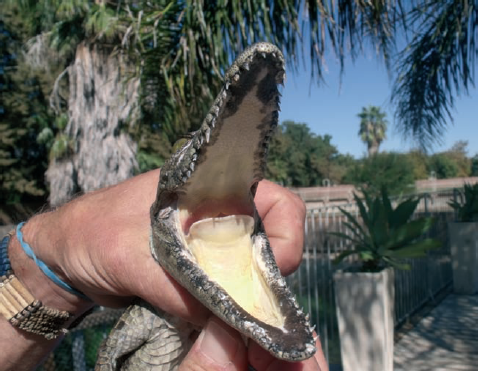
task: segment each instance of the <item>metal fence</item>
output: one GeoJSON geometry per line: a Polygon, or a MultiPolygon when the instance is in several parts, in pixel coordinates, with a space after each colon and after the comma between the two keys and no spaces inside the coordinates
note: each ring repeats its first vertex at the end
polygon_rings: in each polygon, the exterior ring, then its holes
{"type": "MultiPolygon", "coordinates": [[[[333,259],[341,252],[351,248],[344,239],[330,235],[330,232],[346,232],[343,224],[346,220],[339,207],[345,209],[353,215],[358,217],[358,211],[356,203],[349,203],[308,210],[306,219],[305,242],[303,261],[299,269],[287,279],[291,287],[298,296],[298,300],[311,315],[311,320],[316,324],[325,354],[330,364],[340,364],[340,344],[335,307],[333,273],[336,268],[332,263],[333,259]]],[[[442,241],[442,248],[428,253],[426,258],[410,260],[411,269],[407,271],[395,271],[395,323],[397,327],[424,305],[432,301],[437,294],[451,283],[452,276],[447,227],[447,223],[454,218],[454,211],[447,203],[457,194],[452,190],[421,194],[421,200],[413,217],[432,216],[437,220],[433,227],[429,232],[429,235],[442,241]]],[[[349,263],[353,263],[353,259],[349,259],[349,263]]]]}
{"type": "MultiPolygon", "coordinates": [[[[332,261],[341,251],[350,248],[343,239],[328,234],[334,231],[346,232],[343,225],[345,219],[337,205],[308,210],[305,228],[305,241],[303,261],[297,272],[288,278],[289,284],[298,297],[299,302],[311,314],[311,321],[317,325],[317,330],[320,335],[325,354],[330,364],[340,364],[340,347],[335,309],[333,273],[334,268],[332,261]]],[[[421,200],[414,217],[433,215],[437,221],[429,234],[443,242],[442,249],[430,252],[427,257],[411,261],[412,268],[408,271],[398,271],[395,275],[395,322],[398,327],[410,316],[425,304],[433,300],[435,295],[445,288],[451,283],[452,277],[447,229],[447,222],[454,218],[453,210],[447,204],[450,199],[457,196],[452,190],[421,194],[421,200]]],[[[119,315],[118,311],[105,310],[91,314],[77,328],[70,332],[60,346],[46,361],[40,370],[47,371],[60,371],[67,370],[84,371],[93,370],[97,349],[119,315]]],[[[355,202],[340,206],[357,217],[358,211],[355,202]]]]}

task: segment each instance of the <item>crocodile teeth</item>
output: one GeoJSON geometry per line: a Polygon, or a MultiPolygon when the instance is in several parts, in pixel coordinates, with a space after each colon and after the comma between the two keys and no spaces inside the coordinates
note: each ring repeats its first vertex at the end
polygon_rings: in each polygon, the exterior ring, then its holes
{"type": "Polygon", "coordinates": [[[195,169],[195,164],[196,163],[192,162],[191,161],[190,166],[191,171],[194,171],[195,169]]]}
{"type": "Polygon", "coordinates": [[[211,127],[214,128],[216,123],[215,117],[214,119],[213,117],[210,123],[211,127]]]}
{"type": "Polygon", "coordinates": [[[186,177],[182,177],[182,182],[185,183],[187,182],[188,178],[186,177]]]}
{"type": "Polygon", "coordinates": [[[316,326],[317,325],[314,325],[310,327],[310,331],[311,333],[315,330],[316,326]]]}
{"type": "Polygon", "coordinates": [[[209,128],[205,131],[205,135],[206,143],[209,143],[210,139],[211,131],[209,128]]]}
{"type": "Polygon", "coordinates": [[[250,69],[249,63],[245,62],[242,66],[245,70],[249,71],[250,69]]]}
{"type": "Polygon", "coordinates": [[[306,351],[309,353],[315,352],[316,351],[316,347],[315,347],[312,345],[308,343],[306,345],[306,351]]]}
{"type": "Polygon", "coordinates": [[[192,173],[189,169],[186,174],[187,174],[187,178],[190,178],[192,173]]]}
{"type": "Polygon", "coordinates": [[[235,74],[233,77],[233,78],[235,82],[239,81],[240,77],[240,75],[239,74],[235,74]]]}
{"type": "Polygon", "coordinates": [[[266,57],[266,53],[262,52],[261,55],[265,60],[266,57]]]}
{"type": "Polygon", "coordinates": [[[275,54],[273,51],[272,56],[275,58],[277,58],[276,52],[275,54]]]}
{"type": "Polygon", "coordinates": [[[308,322],[310,319],[310,315],[308,314],[306,314],[305,318],[308,322]]]}
{"type": "Polygon", "coordinates": [[[231,83],[228,81],[225,83],[225,89],[228,90],[230,86],[231,83]]]}

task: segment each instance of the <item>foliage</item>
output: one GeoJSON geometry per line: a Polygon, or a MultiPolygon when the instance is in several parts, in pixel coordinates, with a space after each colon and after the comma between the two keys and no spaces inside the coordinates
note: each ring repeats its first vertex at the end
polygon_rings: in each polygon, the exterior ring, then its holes
{"type": "Polygon", "coordinates": [[[476,154],[471,160],[471,176],[478,176],[478,154],[476,154]]]}
{"type": "Polygon", "coordinates": [[[445,153],[438,153],[433,155],[429,157],[428,165],[429,171],[435,173],[437,179],[443,179],[457,177],[458,175],[458,167],[456,163],[445,153]]]}
{"type": "Polygon", "coordinates": [[[161,167],[171,151],[171,146],[165,135],[162,135],[152,128],[142,124],[139,128],[142,132],[139,136],[137,158],[139,170],[140,173],[161,167]]]}
{"type": "Polygon", "coordinates": [[[459,200],[453,200],[448,203],[454,209],[457,214],[458,221],[463,222],[478,222],[478,182],[473,185],[469,184],[465,184],[463,189],[458,193],[459,200]]]}
{"type": "Polygon", "coordinates": [[[245,2],[237,0],[204,2],[197,0],[176,1],[160,0],[154,2],[141,1],[43,0],[35,2],[9,0],[6,5],[21,6],[25,18],[32,25],[34,40],[46,40],[68,63],[75,58],[76,46],[82,42],[114,46],[114,52],[128,52],[137,67],[136,75],[141,77],[141,106],[144,112],[142,122],[159,127],[172,144],[179,135],[197,127],[217,92],[221,82],[221,75],[239,50],[256,41],[265,40],[271,41],[284,50],[293,69],[299,65],[299,58],[304,50],[298,43],[303,40],[310,44],[308,52],[312,61],[312,76],[322,77],[322,60],[326,47],[334,50],[342,66],[346,52],[350,51],[353,58],[364,43],[375,46],[387,61],[393,47],[392,36],[395,31],[394,22],[401,10],[399,0],[374,2],[373,6],[354,1],[330,6],[328,1],[308,0],[304,2],[292,1],[277,2],[268,0],[245,2]]]}
{"type": "Polygon", "coordinates": [[[386,119],[386,113],[382,112],[379,107],[374,106],[362,107],[362,112],[357,115],[360,119],[360,129],[358,134],[362,140],[367,146],[369,156],[375,155],[378,151],[380,145],[386,137],[386,133],[388,122],[386,119]]]}
{"type": "Polygon", "coordinates": [[[356,194],[354,197],[358,207],[363,224],[354,216],[340,207],[341,212],[345,215],[347,220],[344,224],[348,233],[335,232],[331,233],[352,243],[353,249],[342,252],[333,262],[338,263],[351,255],[357,255],[361,261],[361,272],[376,272],[387,266],[403,269],[410,269],[410,265],[404,259],[412,258],[425,257],[428,250],[440,247],[441,243],[437,240],[429,238],[420,239],[431,228],[434,222],[433,218],[422,218],[411,220],[413,214],[420,200],[416,198],[409,198],[399,203],[394,208],[385,187],[381,189],[381,194],[373,197],[367,192],[363,191],[364,202],[356,194]]]}
{"type": "Polygon", "coordinates": [[[470,176],[471,170],[471,160],[467,156],[467,151],[468,141],[461,140],[454,143],[452,147],[445,153],[456,165],[458,170],[456,176],[461,177],[465,177],[470,176]]]}
{"type": "Polygon", "coordinates": [[[57,67],[53,62],[50,67],[50,73],[41,72],[26,65],[21,47],[27,36],[31,25],[27,24],[17,11],[4,11],[0,18],[0,52],[3,74],[0,75],[0,81],[2,88],[2,104],[0,116],[0,203],[16,203],[22,201],[32,201],[37,198],[43,198],[46,192],[46,186],[44,182],[44,174],[48,161],[48,132],[52,128],[53,116],[48,107],[47,96],[53,80],[53,74],[57,72],[57,67]]]}
{"type": "Polygon", "coordinates": [[[429,157],[427,167],[429,173],[434,172],[438,179],[443,179],[457,177],[467,177],[471,175],[471,168],[472,164],[470,159],[467,156],[467,149],[468,141],[457,141],[450,149],[445,152],[437,153],[429,157]]]}
{"type": "Polygon", "coordinates": [[[475,1],[469,0],[432,1],[428,0],[417,0],[410,8],[408,15],[408,25],[416,26],[412,41],[402,51],[397,63],[398,74],[393,86],[392,101],[397,105],[396,118],[403,134],[417,140],[423,148],[428,148],[433,144],[439,142],[444,132],[449,120],[453,120],[452,113],[454,106],[454,94],[468,91],[468,86],[473,85],[475,58],[477,51],[475,40],[478,29],[478,8],[475,1]]]}
{"type": "Polygon", "coordinates": [[[346,183],[353,184],[360,188],[365,188],[373,195],[379,194],[382,188],[386,188],[390,194],[395,195],[405,193],[407,194],[413,191],[414,179],[412,170],[412,165],[406,155],[395,153],[380,153],[357,162],[354,166],[350,168],[344,179],[346,183]]]}
{"type": "Polygon", "coordinates": [[[413,174],[413,177],[415,180],[426,179],[429,177],[428,164],[428,156],[424,152],[417,150],[413,150],[406,154],[407,160],[411,165],[413,174]]]}
{"type": "Polygon", "coordinates": [[[311,133],[309,127],[304,123],[296,123],[292,121],[284,121],[277,129],[276,135],[272,139],[269,151],[266,173],[266,177],[272,180],[288,186],[305,186],[322,185],[323,179],[328,179],[335,183],[339,183],[345,171],[344,166],[340,162],[346,163],[342,156],[339,156],[337,148],[331,142],[332,139],[330,135],[326,135],[322,136],[311,133]]]}

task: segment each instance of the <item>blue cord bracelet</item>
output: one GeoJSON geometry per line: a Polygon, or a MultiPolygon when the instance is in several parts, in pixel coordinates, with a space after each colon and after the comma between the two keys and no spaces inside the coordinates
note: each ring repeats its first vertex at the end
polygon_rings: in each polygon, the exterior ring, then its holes
{"type": "Polygon", "coordinates": [[[49,278],[56,284],[65,290],[83,299],[90,300],[86,295],[74,288],[69,285],[58,277],[44,262],[37,258],[32,249],[30,245],[23,240],[23,235],[21,229],[25,223],[23,222],[17,225],[16,232],[16,236],[22,247],[27,256],[34,260],[36,264],[47,277],[49,278]]]}

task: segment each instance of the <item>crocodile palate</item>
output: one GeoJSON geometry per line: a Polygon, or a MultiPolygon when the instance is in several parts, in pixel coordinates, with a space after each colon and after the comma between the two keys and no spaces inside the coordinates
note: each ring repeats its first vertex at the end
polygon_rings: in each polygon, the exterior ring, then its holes
{"type": "MultiPolygon", "coordinates": [[[[240,55],[225,74],[225,83],[199,130],[193,133],[188,141],[170,158],[161,171],[157,197],[151,209],[152,232],[151,237],[151,248],[153,256],[168,273],[217,316],[244,335],[252,339],[276,357],[291,361],[299,361],[310,357],[317,351],[308,318],[298,306],[277,266],[261,221],[254,204],[254,197],[257,186],[263,175],[269,141],[278,122],[279,96],[278,85],[286,78],[283,54],[273,44],[259,43],[251,46],[240,55]]],[[[100,360],[115,358],[106,354],[118,340],[104,347],[100,353],[100,360]]],[[[116,331],[130,325],[127,311],[116,331]]],[[[171,362],[171,368],[178,364],[184,355],[184,351],[171,362]]],[[[184,335],[179,335],[182,348],[188,348],[184,335]]]]}

